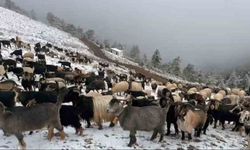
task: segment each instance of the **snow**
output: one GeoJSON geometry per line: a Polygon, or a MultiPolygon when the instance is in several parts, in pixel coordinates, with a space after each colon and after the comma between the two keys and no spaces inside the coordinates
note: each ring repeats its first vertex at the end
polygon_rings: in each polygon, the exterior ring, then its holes
{"type": "Polygon", "coordinates": [[[113,50],[118,52],[123,53],[123,50],[121,50],[117,48],[110,48],[113,50]]]}
{"type": "Polygon", "coordinates": [[[29,18],[4,8],[0,7],[0,34],[2,38],[2,39],[6,39],[15,38],[16,36],[20,37],[22,41],[35,44],[35,43],[40,42],[44,45],[48,42],[52,44],[53,45],[63,48],[75,51],[78,51],[85,54],[86,55],[94,57],[93,54],[88,51],[88,47],[81,42],[81,41],[76,38],[73,37],[69,34],[59,30],[53,27],[48,26],[40,22],[35,21],[29,18]]]}
{"type": "MultiPolygon", "coordinates": [[[[64,128],[66,134],[68,135],[64,141],[60,141],[60,137],[54,137],[51,141],[47,140],[47,130],[44,129],[36,132],[29,136],[27,131],[24,138],[28,149],[92,149],[151,149],[175,149],[179,148],[188,149],[192,148],[193,149],[243,149],[247,143],[244,138],[239,138],[238,133],[230,131],[230,129],[223,130],[219,129],[213,129],[209,128],[209,131],[207,131],[207,135],[201,135],[201,138],[193,138],[193,140],[189,141],[188,140],[182,141],[180,135],[174,136],[176,135],[165,136],[163,142],[158,143],[159,136],[155,141],[150,141],[150,138],[153,132],[149,132],[137,131],[137,145],[131,148],[127,146],[129,139],[129,131],[123,131],[121,127],[118,125],[112,128],[108,127],[108,123],[104,123],[104,130],[98,130],[96,125],[91,128],[84,129],[83,136],[75,135],[75,130],[69,126],[64,128]]],[[[9,149],[17,149],[17,141],[14,136],[7,137],[3,136],[2,131],[0,134],[1,139],[0,144],[0,148],[9,149]]]]}
{"type": "Polygon", "coordinates": [[[107,57],[118,62],[124,63],[125,64],[129,64],[138,66],[138,63],[136,63],[132,61],[131,61],[128,59],[114,54],[104,49],[103,51],[107,57]]]}
{"type": "MultiPolygon", "coordinates": [[[[159,137],[154,141],[149,140],[153,131],[149,132],[138,131],[136,135],[137,139],[137,145],[131,148],[127,147],[129,140],[129,132],[122,129],[119,124],[112,128],[108,127],[109,123],[104,123],[103,130],[98,130],[97,127],[93,122],[93,128],[85,128],[82,136],[75,135],[75,130],[71,127],[65,127],[63,131],[68,135],[64,141],[61,141],[59,137],[54,137],[50,142],[47,138],[47,130],[43,129],[35,132],[30,136],[26,131],[24,139],[28,149],[179,149],[177,148],[186,149],[244,149],[247,143],[246,138],[240,136],[238,132],[231,132],[232,125],[226,124],[226,129],[221,131],[221,128],[214,129],[210,125],[206,135],[201,135],[201,138],[197,138],[193,137],[193,140],[189,141],[187,140],[183,141],[180,139],[180,135],[174,136],[175,135],[165,136],[163,142],[158,142],[159,137]]],[[[78,51],[81,50],[84,54],[93,55],[87,51],[88,48],[82,43],[68,34],[40,23],[18,14],[0,7],[0,34],[1,32],[0,38],[4,39],[21,35],[20,37],[27,42],[33,43],[40,42],[45,43],[50,42],[58,46],[70,49],[74,51],[78,51]]],[[[12,135],[8,137],[3,135],[3,131],[0,131],[0,149],[18,149],[17,139],[12,135]]],[[[77,67],[86,72],[96,72],[97,70],[94,66],[99,62],[95,61],[93,64],[87,65],[72,63],[72,68],[77,67]]],[[[122,67],[115,67],[112,63],[109,68],[110,69],[118,73],[128,73],[129,69],[122,67]]],[[[46,55],[46,60],[48,64],[60,65],[57,62],[59,58],[52,58],[46,55]]],[[[1,50],[4,58],[8,58],[12,50],[4,48],[1,50]]],[[[119,57],[109,56],[120,61],[133,64],[135,63],[125,59],[121,60],[119,57]]],[[[20,86],[20,83],[12,73],[8,73],[9,78],[15,80],[20,86]]],[[[82,121],[82,126],[86,127],[86,122],[82,121]]],[[[171,132],[173,133],[175,129],[171,128],[171,132]]],[[[21,64],[17,65],[21,67],[21,64]]]]}

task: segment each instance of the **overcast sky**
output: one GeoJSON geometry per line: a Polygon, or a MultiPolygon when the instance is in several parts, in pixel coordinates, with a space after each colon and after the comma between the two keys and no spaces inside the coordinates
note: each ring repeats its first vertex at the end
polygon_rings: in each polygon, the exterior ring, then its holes
{"type": "Polygon", "coordinates": [[[160,51],[165,62],[170,60],[177,56],[181,56],[182,60],[186,63],[192,63],[201,68],[208,68],[214,67],[219,68],[232,66],[250,61],[250,0],[12,0],[22,7],[28,10],[34,9],[40,16],[45,16],[49,11],[71,23],[78,25],[86,29],[94,29],[99,37],[131,45],[135,44],[139,45],[141,50],[151,56],[153,52],[157,47],[160,51]]]}

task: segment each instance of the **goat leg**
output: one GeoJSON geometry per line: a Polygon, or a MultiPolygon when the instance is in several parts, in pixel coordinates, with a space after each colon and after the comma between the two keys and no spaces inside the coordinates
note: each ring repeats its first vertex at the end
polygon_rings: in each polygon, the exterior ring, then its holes
{"type": "Polygon", "coordinates": [[[18,133],[14,135],[16,136],[18,140],[20,145],[21,145],[21,149],[25,150],[26,148],[26,144],[23,139],[24,136],[20,133],[18,133]]]}
{"type": "MultiPolygon", "coordinates": [[[[66,136],[65,131],[64,133],[63,127],[60,122],[57,122],[55,125],[55,127],[60,133],[61,140],[64,140],[66,136]]],[[[53,131],[53,130],[52,129],[52,131],[53,131]]]]}
{"type": "Polygon", "coordinates": [[[198,133],[198,129],[195,129],[194,134],[195,137],[197,137],[198,133]]]}
{"type": "Polygon", "coordinates": [[[77,129],[76,128],[76,133],[74,134],[79,134],[81,136],[83,133],[83,128],[81,127],[77,129]]]}
{"type": "Polygon", "coordinates": [[[33,131],[31,131],[30,130],[29,135],[32,135],[33,133],[33,131]]]}
{"type": "Polygon", "coordinates": [[[160,137],[159,142],[161,142],[163,140],[164,136],[163,132],[161,135],[160,133],[160,137]]]}
{"type": "Polygon", "coordinates": [[[225,120],[223,120],[221,121],[222,129],[223,131],[225,128],[225,120]]]}
{"type": "Polygon", "coordinates": [[[90,119],[88,119],[90,118],[86,119],[87,123],[87,126],[85,127],[90,128],[91,126],[90,119]]]}
{"type": "Polygon", "coordinates": [[[154,130],[150,140],[152,141],[153,140],[156,138],[158,132],[155,128],[154,130]]]}
{"type": "Polygon", "coordinates": [[[54,130],[53,132],[54,128],[53,127],[49,127],[48,132],[48,140],[51,141],[51,139],[52,139],[54,135],[54,130]]]}
{"type": "Polygon", "coordinates": [[[130,137],[130,143],[129,141],[128,147],[130,147],[134,144],[136,143],[136,139],[135,135],[131,136],[130,137]]]}
{"type": "Polygon", "coordinates": [[[181,139],[184,140],[185,140],[185,132],[183,131],[181,131],[182,135],[181,139]]]}
{"type": "Polygon", "coordinates": [[[103,128],[102,125],[102,121],[99,115],[98,118],[98,119],[96,123],[97,123],[99,131],[100,130],[104,129],[103,128]]]}
{"type": "Polygon", "coordinates": [[[112,122],[114,121],[111,121],[109,127],[114,127],[115,125],[116,124],[112,122]]]}
{"type": "Polygon", "coordinates": [[[134,144],[136,143],[136,136],[135,138],[136,131],[130,131],[130,140],[128,146],[129,147],[130,147],[134,144]]]}
{"type": "Polygon", "coordinates": [[[118,123],[118,119],[119,118],[115,117],[114,118],[110,123],[110,127],[114,127],[116,123],[117,124],[118,123]]]}
{"type": "Polygon", "coordinates": [[[171,124],[170,122],[167,122],[167,131],[166,135],[168,136],[170,134],[170,130],[171,124]]]}
{"type": "Polygon", "coordinates": [[[219,120],[215,119],[214,123],[214,127],[212,128],[216,128],[217,125],[217,121],[219,120]]]}
{"type": "Polygon", "coordinates": [[[192,138],[192,136],[189,132],[188,134],[188,139],[191,140],[192,138]]]}
{"type": "Polygon", "coordinates": [[[164,136],[164,128],[162,128],[159,130],[160,136],[159,142],[161,142],[163,140],[164,136]]]}
{"type": "Polygon", "coordinates": [[[206,131],[209,125],[210,119],[209,117],[208,117],[204,125],[202,131],[203,129],[203,134],[207,135],[206,134],[206,131]]]}
{"type": "Polygon", "coordinates": [[[197,131],[197,137],[201,137],[200,136],[202,130],[202,128],[199,128],[197,131]]]}
{"type": "Polygon", "coordinates": [[[176,122],[174,123],[175,133],[177,136],[179,133],[178,126],[176,122]]]}
{"type": "Polygon", "coordinates": [[[63,130],[61,131],[60,132],[60,136],[61,140],[64,140],[66,136],[65,132],[63,130]]]}

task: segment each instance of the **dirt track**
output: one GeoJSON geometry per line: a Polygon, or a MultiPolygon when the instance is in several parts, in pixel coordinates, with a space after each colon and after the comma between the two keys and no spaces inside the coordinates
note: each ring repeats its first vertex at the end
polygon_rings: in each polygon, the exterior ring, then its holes
{"type": "Polygon", "coordinates": [[[88,46],[94,53],[97,57],[107,60],[109,62],[116,63],[116,64],[124,66],[130,69],[134,69],[137,72],[141,73],[147,77],[150,77],[158,81],[163,82],[163,83],[168,81],[167,79],[162,77],[158,75],[153,73],[146,70],[141,67],[136,66],[128,64],[121,63],[110,59],[111,58],[106,57],[106,56],[99,47],[90,41],[84,38],[80,39],[84,42],[84,44],[88,46]]]}

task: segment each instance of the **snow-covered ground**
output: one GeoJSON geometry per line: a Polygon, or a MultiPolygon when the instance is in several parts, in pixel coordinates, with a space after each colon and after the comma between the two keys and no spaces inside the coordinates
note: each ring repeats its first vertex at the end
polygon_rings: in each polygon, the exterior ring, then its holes
{"type": "Polygon", "coordinates": [[[20,37],[22,41],[35,44],[35,43],[40,42],[45,45],[48,42],[52,44],[53,45],[63,48],[75,51],[78,51],[85,54],[85,55],[92,56],[94,55],[88,51],[88,47],[82,43],[79,39],[73,37],[69,34],[52,27],[49,26],[37,21],[35,21],[25,16],[21,15],[17,13],[4,8],[0,7],[0,35],[2,39],[6,39],[15,38],[16,36],[20,37]]]}
{"type": "MultiPolygon", "coordinates": [[[[221,128],[215,129],[209,127],[209,131],[207,131],[207,135],[201,135],[201,138],[194,138],[190,141],[182,141],[180,135],[174,136],[176,135],[165,136],[163,142],[159,142],[157,141],[159,137],[154,141],[150,141],[150,138],[153,132],[145,132],[141,131],[137,132],[137,144],[133,147],[127,147],[129,140],[129,131],[123,131],[119,125],[112,128],[108,127],[108,123],[104,123],[104,130],[98,130],[94,124],[93,128],[89,128],[85,129],[82,136],[75,135],[75,130],[70,127],[65,127],[64,129],[67,135],[68,135],[64,141],[60,141],[60,137],[54,137],[51,141],[47,140],[47,130],[45,129],[36,132],[29,136],[27,131],[24,138],[26,142],[28,149],[136,149],[199,149],[244,149],[247,143],[244,138],[241,138],[236,132],[232,132],[229,128],[223,131],[221,128]]],[[[18,145],[17,144],[17,140],[14,136],[6,137],[0,131],[0,149],[16,149],[18,145]]]]}
{"type": "MultiPolygon", "coordinates": [[[[119,124],[113,128],[109,128],[106,122],[103,130],[98,130],[94,124],[92,128],[86,128],[82,136],[75,135],[75,130],[70,127],[65,127],[65,133],[68,135],[64,141],[61,141],[59,137],[54,137],[51,142],[47,140],[47,130],[45,129],[40,130],[31,135],[28,135],[28,131],[25,135],[24,139],[27,144],[27,149],[129,149],[127,145],[129,141],[129,131],[123,131],[119,124]]],[[[8,39],[11,37],[20,36],[24,41],[32,43],[40,42],[45,43],[49,42],[57,46],[70,49],[74,51],[82,50],[82,52],[91,55],[93,55],[87,51],[87,47],[78,40],[72,37],[68,34],[47,26],[39,22],[33,21],[28,18],[11,11],[4,9],[0,7],[0,39],[8,39]]],[[[231,131],[231,126],[227,125],[227,130],[221,130],[221,128],[214,129],[210,126],[207,132],[207,135],[202,135],[201,138],[194,138],[190,141],[181,141],[180,136],[165,136],[163,142],[159,143],[157,141],[159,137],[154,141],[149,141],[152,132],[137,132],[137,145],[131,149],[179,149],[243,149],[247,143],[245,138],[239,136],[239,133],[231,131]]],[[[17,139],[13,135],[8,137],[4,136],[0,130],[0,149],[16,149],[18,145],[17,139]]],[[[72,63],[73,68],[76,67],[86,72],[96,72],[96,68],[94,67],[97,62],[95,60],[94,64],[86,65],[72,63]]],[[[127,73],[129,69],[116,67],[111,64],[110,68],[118,73],[127,73]]],[[[46,56],[46,60],[48,64],[60,65],[57,62],[58,58],[53,58],[46,56]]],[[[2,54],[4,58],[9,57],[10,52],[15,49],[11,49],[2,48],[2,54]]],[[[19,84],[16,77],[12,73],[8,73],[8,76],[19,84]]],[[[82,121],[82,126],[85,127],[86,123],[82,121]]]]}
{"type": "Polygon", "coordinates": [[[113,60],[120,62],[120,63],[129,64],[133,65],[138,66],[138,63],[136,63],[128,59],[114,54],[104,49],[103,50],[103,51],[107,57],[108,57],[113,60]]]}

